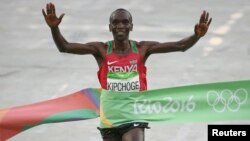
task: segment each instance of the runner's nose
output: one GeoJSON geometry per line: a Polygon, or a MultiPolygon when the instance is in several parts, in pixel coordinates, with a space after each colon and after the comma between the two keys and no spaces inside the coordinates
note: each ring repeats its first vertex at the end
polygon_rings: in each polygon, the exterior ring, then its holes
{"type": "Polygon", "coordinates": [[[125,25],[121,22],[119,22],[116,27],[119,28],[124,28],[125,25]]]}

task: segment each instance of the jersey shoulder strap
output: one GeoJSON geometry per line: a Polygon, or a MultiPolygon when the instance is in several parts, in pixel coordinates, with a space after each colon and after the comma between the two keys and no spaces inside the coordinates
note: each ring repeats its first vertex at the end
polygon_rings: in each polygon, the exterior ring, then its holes
{"type": "Polygon", "coordinates": [[[136,42],[134,40],[130,40],[131,46],[132,46],[132,50],[134,53],[138,53],[138,50],[136,46],[136,42]]]}
{"type": "Polygon", "coordinates": [[[107,54],[111,54],[112,52],[112,41],[108,41],[107,44],[107,54]]]}

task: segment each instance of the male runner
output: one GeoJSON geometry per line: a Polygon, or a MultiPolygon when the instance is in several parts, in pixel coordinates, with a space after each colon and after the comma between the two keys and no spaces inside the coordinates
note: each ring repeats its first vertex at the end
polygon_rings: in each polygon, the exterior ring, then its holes
{"type": "MultiPolygon", "coordinates": [[[[129,39],[129,32],[133,30],[132,16],[126,9],[116,9],[110,16],[109,30],[112,32],[114,39],[105,43],[101,42],[77,43],[72,43],[67,41],[60,32],[59,27],[58,27],[62,20],[64,14],[62,14],[57,18],[54,4],[48,3],[46,6],[46,13],[43,8],[42,12],[47,23],[51,30],[54,41],[59,51],[64,53],[85,54],[92,54],[96,60],[99,67],[98,76],[101,87],[104,89],[115,91],[142,91],[147,90],[146,71],[145,63],[147,59],[151,54],[160,53],[166,53],[176,51],[185,51],[194,45],[199,39],[205,35],[212,20],[207,12],[203,10],[199,23],[196,24],[194,30],[194,34],[179,41],[173,42],[166,42],[162,43],[155,41],[143,41],[137,42],[129,39]]],[[[149,127],[147,123],[132,123],[130,124],[125,124],[115,128],[111,128],[99,129],[102,135],[104,141],[144,141],[144,129],[149,127]]]]}

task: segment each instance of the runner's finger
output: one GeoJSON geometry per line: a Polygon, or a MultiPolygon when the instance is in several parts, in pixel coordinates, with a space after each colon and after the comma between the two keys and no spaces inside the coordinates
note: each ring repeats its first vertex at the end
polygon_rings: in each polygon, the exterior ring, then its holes
{"type": "Polygon", "coordinates": [[[59,19],[62,20],[62,18],[63,18],[65,14],[64,13],[60,15],[59,19]]]}
{"type": "Polygon", "coordinates": [[[208,22],[209,14],[207,11],[205,18],[205,22],[207,23],[208,22]]]}
{"type": "Polygon", "coordinates": [[[46,11],[48,15],[49,13],[49,4],[46,4],[46,11]]]}
{"type": "Polygon", "coordinates": [[[212,18],[210,18],[208,23],[207,25],[209,28],[211,21],[212,23],[212,18]]]}
{"type": "Polygon", "coordinates": [[[204,10],[202,14],[201,15],[199,24],[200,22],[200,24],[203,23],[204,23],[205,16],[205,12],[204,10]]]}
{"type": "Polygon", "coordinates": [[[52,8],[53,10],[52,3],[49,3],[49,11],[51,15],[52,13],[52,8]]]}
{"type": "Polygon", "coordinates": [[[42,14],[43,12],[44,17],[46,17],[46,14],[43,8],[42,10],[42,14]]]}
{"type": "Polygon", "coordinates": [[[51,3],[51,5],[52,13],[55,14],[55,7],[53,3],[51,3]]]}

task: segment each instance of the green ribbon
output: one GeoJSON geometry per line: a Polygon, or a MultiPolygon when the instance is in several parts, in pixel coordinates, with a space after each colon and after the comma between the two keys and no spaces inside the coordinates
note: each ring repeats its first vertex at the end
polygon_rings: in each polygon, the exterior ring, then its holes
{"type": "Polygon", "coordinates": [[[103,128],[107,128],[116,127],[124,123],[137,122],[155,122],[176,123],[199,122],[208,122],[226,120],[249,120],[250,118],[250,80],[242,80],[244,81],[225,82],[195,85],[151,90],[143,92],[118,92],[102,90],[101,98],[100,117],[100,126],[103,128]]]}
{"type": "Polygon", "coordinates": [[[117,79],[121,79],[122,80],[132,78],[136,76],[138,76],[138,72],[109,72],[107,76],[108,78],[117,79]]]}

